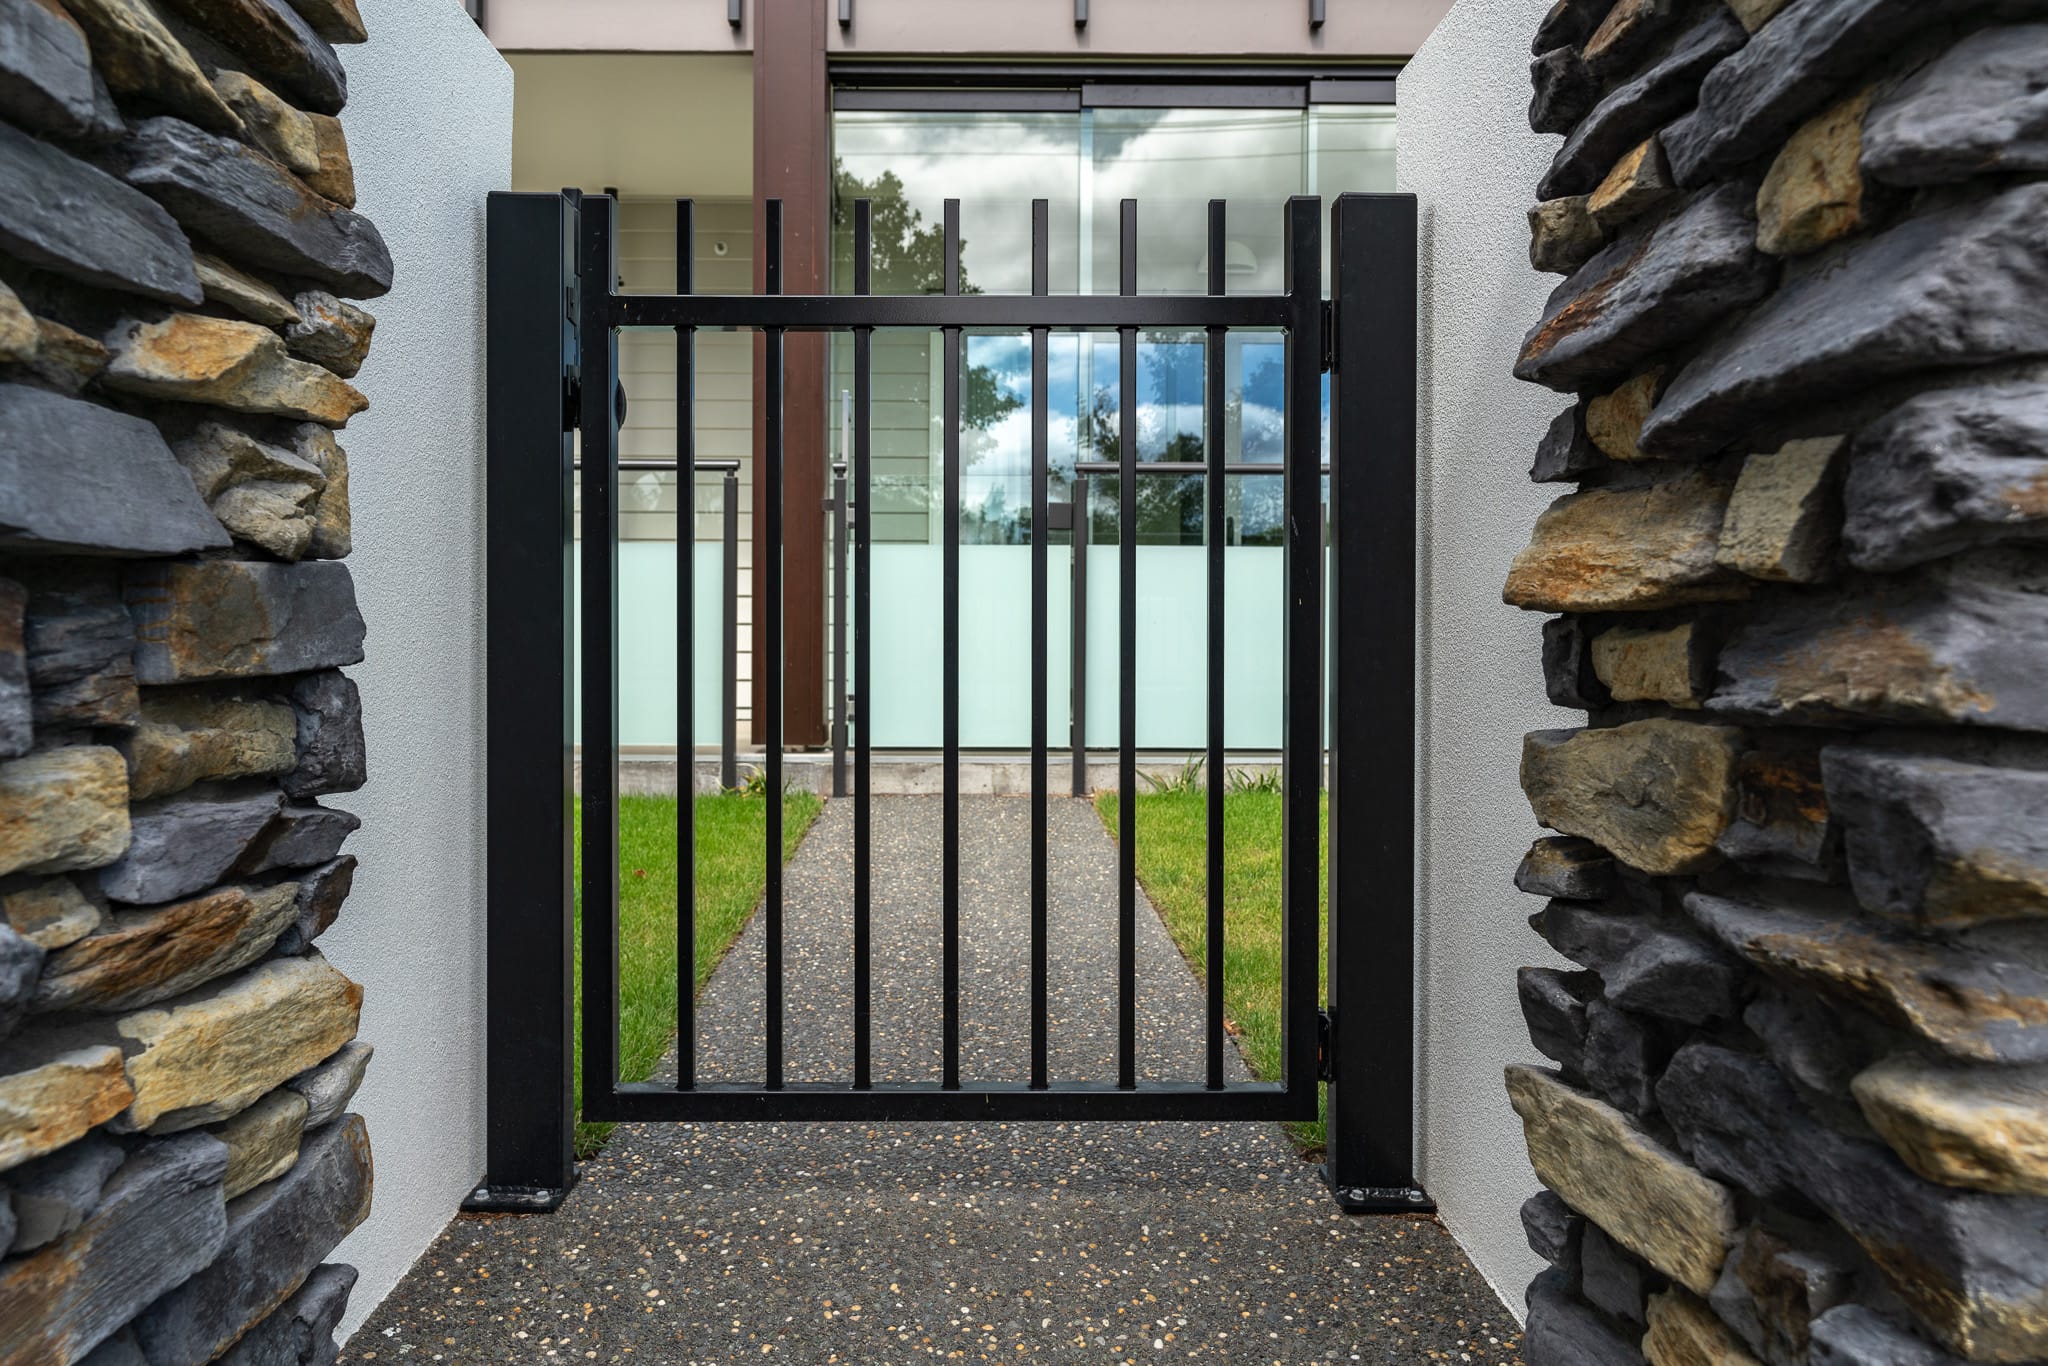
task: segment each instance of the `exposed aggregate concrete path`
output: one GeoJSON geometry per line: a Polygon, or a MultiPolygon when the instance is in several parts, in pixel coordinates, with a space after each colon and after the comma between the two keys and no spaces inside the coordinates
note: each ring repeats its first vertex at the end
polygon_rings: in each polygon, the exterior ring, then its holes
{"type": "MultiPolygon", "coordinates": [[[[1346,1218],[1276,1124],[623,1124],[554,1216],[458,1216],[346,1347],[344,1361],[841,1363],[960,1361],[1515,1362],[1520,1333],[1443,1226],[1425,1217],[1346,1218]]],[[[962,1074],[969,1082],[1027,1074],[1029,801],[967,797],[962,804],[962,1074]]],[[[874,808],[874,1074],[877,1082],[937,1079],[939,1044],[939,799],[881,796],[874,808]]],[[[1052,804],[1049,934],[1053,1081],[1114,1077],[1115,848],[1086,804],[1064,798],[1052,804]]],[[[830,801],[789,867],[784,904],[789,1079],[839,1081],[850,1075],[852,802],[830,801]]],[[[1201,1077],[1202,990],[1148,903],[1137,913],[1141,1076],[1201,1077]]],[[[760,1078],[764,926],[757,916],[712,979],[700,1005],[700,1074],[707,1079],[760,1078]]],[[[1231,1076],[1249,1075],[1232,1047],[1231,1076]]]]}

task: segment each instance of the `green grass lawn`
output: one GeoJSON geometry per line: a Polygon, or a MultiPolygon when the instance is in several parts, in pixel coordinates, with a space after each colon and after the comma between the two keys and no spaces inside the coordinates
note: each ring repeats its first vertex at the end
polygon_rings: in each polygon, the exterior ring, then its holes
{"type": "MultiPolygon", "coordinates": [[[[625,796],[620,799],[620,1061],[622,1081],[647,1079],[673,1039],[677,1005],[677,797],[625,796]]],[[[697,881],[695,989],[699,993],[757,906],[765,884],[766,797],[736,792],[701,798],[696,804],[697,881]]],[[[577,802],[578,895],[576,1001],[576,1151],[583,1157],[601,1146],[612,1125],[581,1121],[582,1057],[580,874],[581,852],[581,802],[577,802]]],[[[784,800],[784,860],[791,856],[821,808],[821,799],[807,791],[789,791],[784,800]]]]}
{"type": "MultiPolygon", "coordinates": [[[[1282,797],[1276,792],[1242,791],[1225,795],[1225,885],[1224,976],[1226,1020],[1235,1026],[1244,1055],[1258,1076],[1277,1079],[1282,1073],[1281,970],[1281,863],[1282,797]]],[[[1198,790],[1141,792],[1137,801],[1136,866],[1139,880],[1187,959],[1206,980],[1206,794],[1198,790]]],[[[1326,985],[1328,819],[1325,797],[1320,825],[1320,932],[1317,956],[1319,994],[1326,985]]],[[[1323,1146],[1322,1099],[1317,1121],[1287,1125],[1292,1138],[1308,1152],[1323,1146]]],[[[1117,793],[1104,793],[1095,803],[1113,838],[1118,820],[1117,793]]]]}

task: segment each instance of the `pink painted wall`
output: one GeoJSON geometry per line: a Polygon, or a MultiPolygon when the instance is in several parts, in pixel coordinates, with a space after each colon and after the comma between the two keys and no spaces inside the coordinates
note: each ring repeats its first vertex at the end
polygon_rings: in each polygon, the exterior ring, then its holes
{"type": "MultiPolygon", "coordinates": [[[[1308,0],[1090,0],[1091,19],[1085,31],[1073,27],[1073,0],[854,0],[854,22],[849,30],[830,25],[829,45],[834,52],[926,56],[1004,55],[1061,58],[1404,58],[1414,52],[1450,6],[1450,0],[1326,0],[1327,22],[1316,34],[1307,28],[1308,0]]],[[[753,11],[761,4],[801,3],[805,0],[745,0],[746,21],[738,31],[727,26],[725,0],[490,0],[487,11],[488,34],[503,51],[609,51],[742,52],[750,50],[753,11]]]]}

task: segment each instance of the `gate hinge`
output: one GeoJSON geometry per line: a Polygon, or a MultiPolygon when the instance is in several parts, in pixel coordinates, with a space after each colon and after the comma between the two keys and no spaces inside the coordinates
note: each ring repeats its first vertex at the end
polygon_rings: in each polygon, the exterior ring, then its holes
{"type": "Polygon", "coordinates": [[[1334,372],[1336,365],[1337,334],[1336,329],[1336,307],[1334,299],[1321,302],[1321,325],[1322,341],[1321,370],[1325,373],[1334,372]]]}
{"type": "Polygon", "coordinates": [[[1328,1008],[1319,1010],[1317,1018],[1317,1080],[1324,1082],[1335,1081],[1335,1072],[1333,1052],[1334,1042],[1334,1030],[1332,1016],[1328,1008]]]}

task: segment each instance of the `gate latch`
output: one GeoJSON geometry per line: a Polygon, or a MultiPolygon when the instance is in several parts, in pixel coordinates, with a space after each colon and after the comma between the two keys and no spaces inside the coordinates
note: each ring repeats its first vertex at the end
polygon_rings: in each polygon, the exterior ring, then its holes
{"type": "Polygon", "coordinates": [[[1317,1011],[1317,1080],[1324,1082],[1335,1081],[1333,1052],[1334,1036],[1332,1016],[1328,1008],[1317,1011]]]}
{"type": "Polygon", "coordinates": [[[1323,300],[1321,304],[1321,345],[1320,368],[1323,373],[1333,372],[1336,368],[1337,356],[1336,304],[1334,300],[1323,300]]]}

